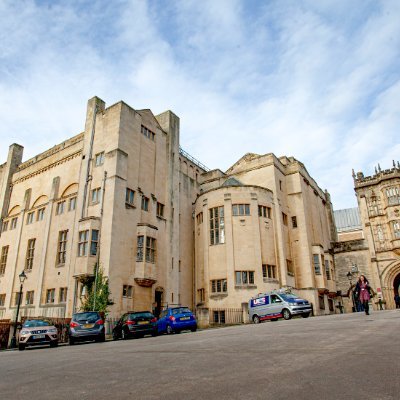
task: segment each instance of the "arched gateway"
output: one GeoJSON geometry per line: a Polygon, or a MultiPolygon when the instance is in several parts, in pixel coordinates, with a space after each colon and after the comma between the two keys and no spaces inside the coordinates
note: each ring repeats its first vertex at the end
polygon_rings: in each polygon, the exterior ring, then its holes
{"type": "Polygon", "coordinates": [[[396,261],[396,262],[391,264],[386,267],[382,274],[383,280],[382,280],[384,292],[385,299],[387,303],[387,308],[391,309],[395,309],[395,305],[394,298],[395,294],[400,294],[400,262],[396,261]]]}

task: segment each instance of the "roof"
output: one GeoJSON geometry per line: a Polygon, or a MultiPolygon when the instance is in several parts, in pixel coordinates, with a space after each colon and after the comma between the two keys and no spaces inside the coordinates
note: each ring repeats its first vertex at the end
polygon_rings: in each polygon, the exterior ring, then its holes
{"type": "Polygon", "coordinates": [[[243,185],[240,181],[233,177],[230,177],[224,182],[222,186],[243,186],[243,185]]]}
{"type": "Polygon", "coordinates": [[[337,232],[342,232],[351,231],[355,230],[362,229],[361,221],[358,207],[346,209],[338,210],[334,210],[334,216],[337,232]]]}

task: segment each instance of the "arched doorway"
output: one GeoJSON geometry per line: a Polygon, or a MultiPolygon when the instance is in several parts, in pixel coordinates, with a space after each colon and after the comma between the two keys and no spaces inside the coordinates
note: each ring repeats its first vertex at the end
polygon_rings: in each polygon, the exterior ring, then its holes
{"type": "Polygon", "coordinates": [[[400,294],[399,292],[400,280],[400,273],[394,278],[393,285],[394,292],[395,296],[396,294],[400,294]]]}

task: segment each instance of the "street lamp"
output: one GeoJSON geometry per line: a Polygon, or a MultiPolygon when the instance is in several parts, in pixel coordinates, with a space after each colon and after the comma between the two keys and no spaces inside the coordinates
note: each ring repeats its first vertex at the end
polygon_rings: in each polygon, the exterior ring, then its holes
{"type": "Polygon", "coordinates": [[[23,270],[22,272],[19,276],[20,284],[20,289],[18,299],[17,309],[14,327],[13,336],[11,340],[11,348],[16,348],[16,342],[17,344],[16,338],[16,334],[18,319],[20,307],[22,296],[23,285],[24,281],[28,278],[23,270]]]}
{"type": "Polygon", "coordinates": [[[349,271],[346,275],[349,280],[350,288],[349,294],[351,293],[353,307],[352,305],[352,312],[355,312],[356,310],[356,306],[354,296],[354,294],[352,290],[352,276],[353,276],[352,272],[349,271]]]}

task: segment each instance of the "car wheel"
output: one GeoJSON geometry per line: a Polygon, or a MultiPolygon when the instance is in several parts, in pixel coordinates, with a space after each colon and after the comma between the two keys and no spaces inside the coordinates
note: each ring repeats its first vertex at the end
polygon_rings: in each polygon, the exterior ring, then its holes
{"type": "Polygon", "coordinates": [[[157,331],[153,331],[155,332],[152,332],[151,336],[154,337],[158,336],[158,332],[157,331]]]}
{"type": "Polygon", "coordinates": [[[125,329],[124,328],[121,332],[121,337],[123,340],[127,340],[129,337],[129,336],[125,329]]]}
{"type": "Polygon", "coordinates": [[[112,339],[115,341],[119,339],[119,338],[118,334],[114,331],[112,335],[112,339]]]}
{"type": "Polygon", "coordinates": [[[58,346],[58,341],[53,341],[51,342],[50,343],[50,347],[52,347],[53,348],[58,346]]]}
{"type": "Polygon", "coordinates": [[[21,351],[25,350],[25,348],[26,348],[24,344],[19,344],[18,349],[21,351]]]}
{"type": "Polygon", "coordinates": [[[105,334],[103,334],[97,338],[96,341],[97,342],[105,342],[105,334]]]}
{"type": "Polygon", "coordinates": [[[258,315],[254,315],[253,318],[253,322],[254,324],[258,324],[260,323],[260,319],[258,315]]]}
{"type": "Polygon", "coordinates": [[[308,318],[310,315],[310,313],[305,313],[303,314],[302,315],[303,318],[308,318]]]}
{"type": "Polygon", "coordinates": [[[167,335],[168,334],[172,334],[173,332],[173,330],[171,326],[169,325],[167,325],[166,330],[167,335]]]}
{"type": "Polygon", "coordinates": [[[69,343],[71,346],[75,344],[75,342],[74,338],[70,337],[69,339],[69,343]]]}
{"type": "Polygon", "coordinates": [[[283,318],[286,320],[290,320],[292,316],[289,310],[287,309],[283,309],[282,312],[283,318]]]}
{"type": "Polygon", "coordinates": [[[196,332],[197,330],[197,326],[191,328],[191,332],[196,332]]]}

